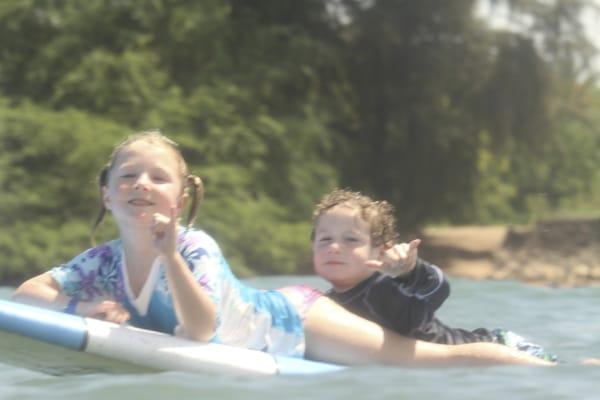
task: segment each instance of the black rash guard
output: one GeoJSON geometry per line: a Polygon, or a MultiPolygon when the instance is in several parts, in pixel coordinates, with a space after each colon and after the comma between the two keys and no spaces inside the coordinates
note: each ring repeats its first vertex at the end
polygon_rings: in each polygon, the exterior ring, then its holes
{"type": "Polygon", "coordinates": [[[418,259],[412,272],[406,276],[396,278],[377,272],[351,289],[343,292],[336,292],[332,289],[327,292],[327,296],[348,310],[360,316],[403,335],[430,342],[445,344],[457,344],[477,342],[489,342],[494,341],[494,335],[482,327],[472,331],[448,327],[435,317],[435,312],[447,298],[450,292],[450,287],[440,268],[422,259],[418,259]]]}

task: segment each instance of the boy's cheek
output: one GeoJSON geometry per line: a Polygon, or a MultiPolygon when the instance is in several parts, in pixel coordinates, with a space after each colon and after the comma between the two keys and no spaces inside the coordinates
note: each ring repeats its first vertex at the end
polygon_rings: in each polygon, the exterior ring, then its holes
{"type": "Polygon", "coordinates": [[[325,271],[324,271],[321,264],[320,264],[315,260],[313,263],[313,269],[315,273],[315,274],[323,276],[325,271]]]}
{"type": "Polygon", "coordinates": [[[322,258],[316,251],[313,256],[313,265],[316,267],[321,265],[322,262],[322,258]]]}
{"type": "Polygon", "coordinates": [[[379,246],[375,248],[372,248],[371,251],[371,257],[372,259],[383,260],[384,256],[385,256],[386,248],[383,247],[385,246],[379,246]]]}

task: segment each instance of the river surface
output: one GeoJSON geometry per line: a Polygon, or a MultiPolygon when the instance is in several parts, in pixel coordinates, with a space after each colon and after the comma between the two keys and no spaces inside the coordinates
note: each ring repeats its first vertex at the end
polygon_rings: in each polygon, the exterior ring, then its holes
{"type": "MultiPolygon", "coordinates": [[[[591,356],[600,357],[600,316],[597,310],[600,303],[600,288],[557,289],[531,286],[516,282],[474,281],[450,277],[453,293],[440,310],[437,317],[451,326],[472,329],[479,327],[493,328],[498,327],[510,329],[558,354],[564,362],[555,368],[542,368],[508,366],[485,368],[416,369],[400,368],[366,367],[352,368],[342,372],[305,377],[243,377],[224,374],[198,374],[175,372],[125,374],[100,374],[53,376],[4,364],[0,353],[0,399],[82,399],[236,399],[345,399],[461,399],[600,399],[600,368],[578,365],[581,359],[591,356]]],[[[270,277],[248,280],[249,284],[266,288],[301,282],[324,289],[327,285],[315,277],[270,277]]],[[[12,288],[0,288],[0,298],[8,298],[12,288]]]]}

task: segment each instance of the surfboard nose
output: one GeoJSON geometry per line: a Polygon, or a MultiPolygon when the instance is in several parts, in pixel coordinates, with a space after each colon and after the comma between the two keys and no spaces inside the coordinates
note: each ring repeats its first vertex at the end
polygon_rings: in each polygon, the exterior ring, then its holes
{"type": "Polygon", "coordinates": [[[87,332],[85,320],[81,317],[67,314],[11,301],[0,300],[0,329],[19,335],[28,337],[74,350],[80,351],[85,348],[87,332]]]}

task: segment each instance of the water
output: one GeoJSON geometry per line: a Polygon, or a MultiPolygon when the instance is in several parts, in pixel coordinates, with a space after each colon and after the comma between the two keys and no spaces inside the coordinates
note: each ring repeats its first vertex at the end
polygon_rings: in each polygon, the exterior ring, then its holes
{"type": "MultiPolygon", "coordinates": [[[[514,282],[481,282],[451,278],[452,294],[437,315],[450,326],[469,328],[485,327],[489,328],[502,327],[510,329],[555,352],[566,362],[554,368],[541,368],[509,366],[485,368],[418,369],[370,367],[354,368],[338,373],[304,377],[246,377],[211,374],[204,375],[176,372],[118,375],[103,374],[60,376],[53,376],[2,364],[0,354],[0,399],[96,399],[100,400],[137,398],[152,399],[339,399],[483,399],[600,399],[600,367],[578,366],[578,361],[589,356],[600,356],[600,321],[596,309],[600,295],[600,288],[557,289],[534,287],[514,282]]],[[[322,288],[328,287],[324,282],[312,277],[276,277],[250,280],[251,284],[262,287],[276,287],[301,281],[322,288]]],[[[0,289],[0,298],[8,298],[11,288],[0,289]]]]}

